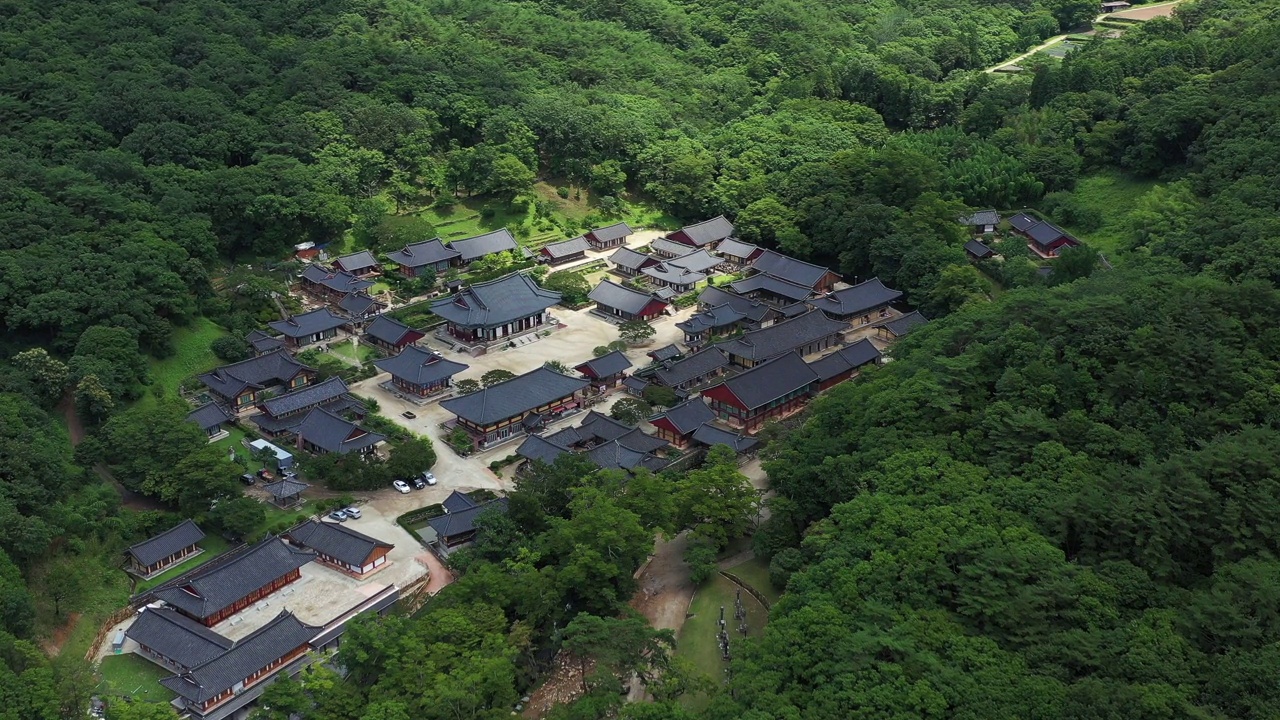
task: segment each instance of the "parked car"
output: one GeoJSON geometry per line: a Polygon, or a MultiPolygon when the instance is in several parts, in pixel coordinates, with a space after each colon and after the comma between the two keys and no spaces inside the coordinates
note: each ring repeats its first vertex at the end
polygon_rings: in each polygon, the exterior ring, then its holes
{"type": "Polygon", "coordinates": [[[406,494],[411,492],[410,488],[408,484],[401,480],[395,480],[393,483],[393,487],[402,494],[406,494]]]}
{"type": "Polygon", "coordinates": [[[415,476],[409,480],[415,489],[425,489],[426,485],[425,481],[419,476],[415,476]]]}
{"type": "Polygon", "coordinates": [[[241,482],[247,485],[251,486],[255,484],[257,479],[255,475],[246,473],[240,476],[241,482]]]}
{"type": "Polygon", "coordinates": [[[343,510],[335,510],[329,514],[329,518],[334,520],[338,522],[345,522],[348,518],[348,514],[343,510]]]}
{"type": "Polygon", "coordinates": [[[342,510],[349,518],[355,519],[359,519],[361,516],[361,511],[357,508],[353,507],[349,507],[342,510]]]}
{"type": "Polygon", "coordinates": [[[400,414],[405,418],[408,419],[416,419],[416,414],[411,411],[405,411],[400,414]]]}
{"type": "Polygon", "coordinates": [[[264,468],[257,471],[257,476],[263,480],[269,482],[275,479],[274,475],[269,471],[264,468]]]}
{"type": "Polygon", "coordinates": [[[437,480],[435,476],[429,471],[424,471],[420,476],[423,481],[428,485],[433,486],[437,484],[437,480]]]}

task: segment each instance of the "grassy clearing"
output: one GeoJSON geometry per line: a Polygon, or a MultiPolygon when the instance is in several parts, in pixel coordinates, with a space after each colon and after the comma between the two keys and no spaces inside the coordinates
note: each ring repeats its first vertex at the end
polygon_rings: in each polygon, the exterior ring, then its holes
{"type": "MultiPolygon", "coordinates": [[[[94,583],[85,593],[85,599],[80,609],[81,615],[62,644],[60,654],[72,657],[83,657],[88,651],[99,629],[106,619],[127,603],[130,595],[130,582],[127,575],[114,564],[118,559],[113,553],[110,558],[84,559],[85,564],[95,564],[101,570],[93,576],[94,583]]],[[[48,636],[54,620],[46,616],[46,611],[50,609],[45,603],[40,601],[40,589],[37,587],[37,633],[42,636],[48,636]]],[[[55,619],[60,624],[64,619],[55,619]]]]}
{"type": "Polygon", "coordinates": [[[781,595],[781,591],[773,586],[769,579],[768,563],[759,557],[729,568],[728,572],[734,575],[765,597],[771,604],[777,602],[781,595]]]}
{"type": "Polygon", "coordinates": [[[353,344],[349,342],[344,342],[329,346],[332,354],[340,355],[354,363],[362,365],[381,356],[375,349],[367,345],[361,344],[353,344]]]}
{"type": "Polygon", "coordinates": [[[212,444],[226,452],[233,449],[240,457],[248,457],[248,452],[241,442],[247,437],[247,433],[243,430],[233,425],[228,424],[224,426],[228,430],[228,435],[212,444]]]}
{"type": "Polygon", "coordinates": [[[227,334],[225,330],[206,318],[199,317],[190,326],[176,329],[174,333],[175,354],[169,358],[150,361],[151,386],[138,403],[145,405],[154,402],[157,397],[173,398],[178,396],[178,388],[184,379],[209,370],[222,363],[210,350],[210,345],[214,340],[227,334]]]}
{"type": "MultiPolygon", "coordinates": [[[[737,622],[734,617],[735,599],[738,587],[730,581],[718,574],[698,588],[690,608],[691,617],[684,624],[679,635],[676,654],[688,659],[716,682],[722,681],[727,664],[722,658],[716,637],[720,608],[724,606],[726,621],[729,629],[731,651],[734,643],[741,641],[743,637],[737,630],[737,622]]],[[[767,621],[767,611],[745,591],[742,596],[747,613],[748,636],[756,637],[761,634],[767,621]]],[[[705,696],[682,697],[682,703],[691,710],[698,710],[704,707],[707,701],[705,696]]]]}
{"type": "Polygon", "coordinates": [[[180,564],[149,580],[139,581],[135,589],[135,593],[142,592],[198,567],[212,560],[230,549],[230,544],[224,538],[214,535],[208,535],[198,544],[205,549],[203,553],[180,564]]]}
{"type": "MultiPolygon", "coordinates": [[[[487,197],[461,198],[451,207],[444,209],[429,207],[413,214],[433,224],[441,238],[450,241],[494,231],[504,227],[513,229],[523,244],[534,247],[564,239],[585,230],[587,218],[596,212],[594,201],[587,190],[549,181],[536,184],[530,196],[524,196],[511,203],[487,197]],[[537,218],[532,198],[549,203],[553,210],[549,218],[537,218]],[[569,187],[569,198],[560,198],[557,187],[569,187]]],[[[640,200],[628,200],[627,213],[621,218],[633,227],[653,227],[672,229],[680,227],[680,221],[640,200]]]]}
{"type": "Polygon", "coordinates": [[[1083,207],[1093,209],[1101,215],[1103,225],[1093,230],[1087,230],[1064,223],[1065,229],[1084,240],[1092,247],[1102,252],[1114,263],[1117,252],[1125,243],[1127,238],[1125,227],[1129,215],[1137,205],[1137,201],[1159,185],[1154,181],[1137,179],[1119,172],[1106,172],[1083,178],[1078,182],[1073,194],[1083,207]]]}
{"type": "Polygon", "coordinates": [[[99,667],[100,683],[97,692],[111,696],[126,696],[138,701],[153,703],[167,703],[174,697],[173,693],[159,684],[159,680],[174,674],[132,653],[109,656],[103,659],[99,667]]]}

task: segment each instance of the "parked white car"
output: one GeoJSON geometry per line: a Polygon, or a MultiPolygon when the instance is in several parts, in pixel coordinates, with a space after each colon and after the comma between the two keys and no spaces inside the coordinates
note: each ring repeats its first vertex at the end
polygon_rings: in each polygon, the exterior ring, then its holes
{"type": "Polygon", "coordinates": [[[404,481],[400,480],[395,480],[393,483],[393,487],[399,492],[403,494],[407,494],[411,492],[410,487],[404,481]]]}
{"type": "Polygon", "coordinates": [[[343,509],[343,511],[347,517],[354,519],[359,519],[361,516],[361,511],[357,508],[353,507],[350,507],[343,509]]]}
{"type": "Polygon", "coordinates": [[[433,486],[437,484],[437,480],[433,473],[429,471],[425,471],[421,474],[421,478],[425,481],[427,485],[433,486]]]}

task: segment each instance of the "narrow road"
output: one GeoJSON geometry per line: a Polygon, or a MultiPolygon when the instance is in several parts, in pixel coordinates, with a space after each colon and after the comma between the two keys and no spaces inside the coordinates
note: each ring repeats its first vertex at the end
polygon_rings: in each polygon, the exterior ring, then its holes
{"type": "Polygon", "coordinates": [[[1061,34],[1050,38],[1043,43],[1013,58],[1001,62],[986,69],[985,73],[993,73],[999,68],[1016,63],[1066,38],[1069,34],[1061,34]]]}
{"type": "MultiPolygon", "coordinates": [[[[1074,34],[1079,34],[1072,32],[1058,35],[1050,38],[1041,44],[1017,56],[1000,62],[987,68],[985,73],[992,73],[1000,68],[1011,64],[1015,64],[1074,34]]],[[[1128,10],[1115,13],[1101,13],[1094,18],[1093,23],[1112,17],[1124,18],[1136,11],[1145,11],[1139,14],[1148,15],[1152,9],[1175,6],[1184,0],[1171,0],[1167,2],[1137,6],[1128,10]]],[[[1140,18],[1145,20],[1150,18],[1140,18]]],[[[1154,17],[1158,15],[1150,15],[1154,17]]]]}

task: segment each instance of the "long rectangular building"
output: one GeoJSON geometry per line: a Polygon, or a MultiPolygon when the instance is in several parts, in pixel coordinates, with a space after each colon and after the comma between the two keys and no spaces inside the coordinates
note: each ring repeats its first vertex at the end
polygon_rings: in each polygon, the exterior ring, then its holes
{"type": "Polygon", "coordinates": [[[846,324],[829,318],[820,311],[812,310],[804,314],[776,323],[766,328],[745,333],[739,337],[713,345],[724,352],[736,367],[748,368],[785,354],[796,352],[802,355],[808,355],[843,344],[843,332],[849,328],[846,324]]]}
{"type": "Polygon", "coordinates": [[[818,376],[798,354],[792,352],[773,359],[730,378],[702,392],[709,401],[710,408],[723,421],[732,427],[755,433],[767,421],[785,417],[801,409],[816,392],[819,380],[818,376]]]}
{"type": "Polygon", "coordinates": [[[517,377],[490,386],[476,392],[442,401],[441,406],[456,416],[457,426],[463,428],[471,437],[476,447],[481,448],[508,438],[526,434],[530,428],[540,427],[550,414],[576,407],[578,395],[589,384],[587,380],[572,378],[545,367],[541,367],[517,377]]]}
{"type": "Polygon", "coordinates": [[[154,596],[193,620],[210,627],[298,579],[301,567],[315,558],[315,553],[292,548],[277,537],[271,536],[225,560],[220,558],[186,575],[177,583],[153,592],[154,596]]]}

